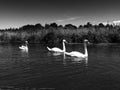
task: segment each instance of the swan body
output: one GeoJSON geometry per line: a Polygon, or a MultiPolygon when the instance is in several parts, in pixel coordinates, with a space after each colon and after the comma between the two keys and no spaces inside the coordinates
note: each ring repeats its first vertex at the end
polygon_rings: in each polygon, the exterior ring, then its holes
{"type": "Polygon", "coordinates": [[[56,47],[52,48],[47,47],[47,48],[49,51],[58,52],[62,52],[64,51],[56,47]]]}
{"type": "Polygon", "coordinates": [[[63,50],[59,48],[56,47],[52,48],[47,47],[48,50],[54,52],[59,52],[57,53],[61,52],[59,53],[64,52],[66,51],[65,44],[66,40],[63,39],[63,50]]]}
{"type": "Polygon", "coordinates": [[[23,45],[19,47],[19,49],[26,50],[28,49],[28,47],[23,45]]]}
{"type": "Polygon", "coordinates": [[[27,47],[28,42],[26,41],[25,45],[20,46],[19,49],[24,50],[28,50],[28,45],[27,47]]]}
{"type": "Polygon", "coordinates": [[[79,57],[84,58],[88,56],[84,54],[77,51],[73,51],[71,52],[65,52],[65,54],[66,54],[73,57],[79,57]]]}
{"type": "Polygon", "coordinates": [[[85,39],[84,42],[85,53],[84,54],[80,52],[76,51],[69,52],[65,52],[65,54],[73,57],[83,58],[87,58],[88,56],[87,47],[86,43],[89,41],[85,39]]]}

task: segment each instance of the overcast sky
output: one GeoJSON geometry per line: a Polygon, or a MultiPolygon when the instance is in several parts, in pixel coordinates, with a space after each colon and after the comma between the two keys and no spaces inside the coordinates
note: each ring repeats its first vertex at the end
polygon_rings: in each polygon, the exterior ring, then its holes
{"type": "Polygon", "coordinates": [[[33,24],[40,23],[43,25],[46,23],[56,22],[58,24],[62,24],[62,25],[70,23],[75,25],[86,24],[88,21],[95,24],[96,23],[109,21],[120,20],[120,1],[118,0],[0,0],[0,28],[19,27],[28,24],[33,24]]]}

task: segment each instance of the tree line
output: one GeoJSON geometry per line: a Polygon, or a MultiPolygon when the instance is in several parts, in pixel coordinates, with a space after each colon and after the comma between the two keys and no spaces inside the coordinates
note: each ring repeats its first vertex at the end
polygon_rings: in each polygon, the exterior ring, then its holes
{"type": "Polygon", "coordinates": [[[70,42],[75,43],[79,43],[83,42],[83,39],[88,39],[90,42],[95,43],[120,43],[120,26],[116,25],[117,26],[108,24],[104,25],[103,23],[99,23],[98,25],[93,25],[89,22],[88,22],[84,25],[79,25],[78,27],[74,25],[70,24],[63,25],[59,25],[55,23],[45,24],[43,27],[40,23],[33,25],[25,25],[19,28],[15,28],[3,29],[0,30],[0,42],[11,43],[23,42],[27,40],[30,42],[28,43],[43,43],[48,44],[59,43],[61,42],[63,38],[70,42]]]}

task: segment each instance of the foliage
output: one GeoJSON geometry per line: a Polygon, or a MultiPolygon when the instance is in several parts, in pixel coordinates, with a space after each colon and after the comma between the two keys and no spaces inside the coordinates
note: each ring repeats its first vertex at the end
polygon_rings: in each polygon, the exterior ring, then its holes
{"type": "Polygon", "coordinates": [[[10,43],[17,42],[21,42],[27,40],[31,43],[45,43],[50,44],[57,43],[61,42],[63,38],[67,40],[68,42],[79,43],[83,41],[83,39],[88,39],[90,42],[95,43],[120,43],[120,26],[116,26],[110,25],[109,24],[105,25],[101,23],[100,23],[97,25],[93,25],[89,22],[85,25],[81,25],[78,27],[74,26],[76,25],[68,24],[64,25],[66,26],[58,25],[56,23],[46,24],[43,26],[40,24],[39,23],[35,25],[26,25],[19,28],[11,28],[3,30],[2,28],[0,31],[0,42],[6,42],[10,43]]]}

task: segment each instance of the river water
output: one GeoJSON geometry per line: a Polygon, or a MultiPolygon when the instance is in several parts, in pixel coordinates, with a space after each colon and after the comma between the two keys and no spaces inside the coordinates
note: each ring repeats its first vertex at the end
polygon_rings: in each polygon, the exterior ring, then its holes
{"type": "MultiPolygon", "coordinates": [[[[46,45],[36,44],[30,44],[28,45],[29,49],[28,51],[23,51],[18,48],[21,45],[17,44],[16,45],[6,44],[1,44],[0,47],[0,89],[3,90],[59,90],[88,90],[113,90],[120,89],[120,44],[112,44],[108,45],[104,44],[94,45],[88,45],[88,59],[80,60],[82,59],[70,57],[60,53],[52,53],[47,50],[46,45]]],[[[75,51],[73,50],[79,51],[84,53],[84,49],[82,44],[73,44],[69,45],[66,45],[67,52],[68,51],[75,51]]],[[[57,47],[63,48],[62,47],[62,46],[57,45],[57,47]]]]}

